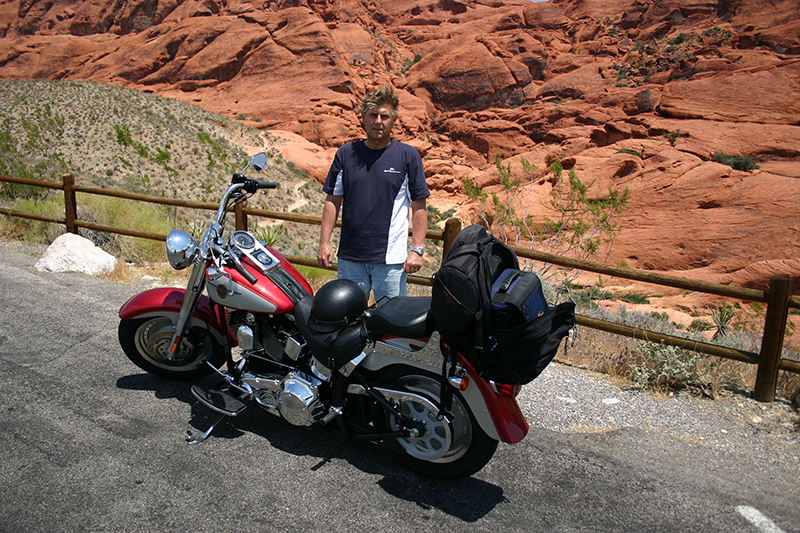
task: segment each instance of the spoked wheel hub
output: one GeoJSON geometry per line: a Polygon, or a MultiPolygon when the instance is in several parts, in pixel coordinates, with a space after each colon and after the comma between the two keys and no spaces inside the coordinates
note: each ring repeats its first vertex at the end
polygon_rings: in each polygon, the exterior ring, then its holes
{"type": "Polygon", "coordinates": [[[165,369],[188,370],[187,366],[199,366],[212,357],[213,353],[213,348],[206,331],[199,335],[189,329],[183,338],[176,354],[171,356],[170,351],[174,329],[173,320],[168,317],[157,317],[143,323],[136,331],[134,337],[134,343],[139,354],[152,364],[165,369]]]}
{"type": "Polygon", "coordinates": [[[185,337],[182,341],[177,353],[170,359],[170,351],[172,338],[174,331],[174,327],[171,320],[162,319],[149,324],[142,332],[141,338],[145,344],[144,348],[148,354],[161,360],[162,364],[168,364],[185,361],[192,353],[194,349],[194,345],[185,337]]]}

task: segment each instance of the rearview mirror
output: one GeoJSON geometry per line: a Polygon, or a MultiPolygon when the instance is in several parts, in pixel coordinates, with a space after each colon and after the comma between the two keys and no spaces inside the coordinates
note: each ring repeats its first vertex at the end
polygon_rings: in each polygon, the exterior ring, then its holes
{"type": "Polygon", "coordinates": [[[259,152],[253,156],[251,160],[251,164],[256,171],[259,172],[265,168],[268,162],[268,156],[263,152],[259,152]]]}

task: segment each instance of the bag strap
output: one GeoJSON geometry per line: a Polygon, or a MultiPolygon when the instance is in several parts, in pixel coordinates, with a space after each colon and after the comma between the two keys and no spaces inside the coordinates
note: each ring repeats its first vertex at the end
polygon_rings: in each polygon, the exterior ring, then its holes
{"type": "Polygon", "coordinates": [[[476,329],[475,336],[476,342],[474,349],[478,351],[483,351],[486,347],[488,343],[488,336],[491,329],[491,285],[489,259],[492,250],[490,244],[495,240],[492,235],[488,235],[477,244],[478,250],[478,288],[480,301],[479,310],[476,314],[476,329]]]}

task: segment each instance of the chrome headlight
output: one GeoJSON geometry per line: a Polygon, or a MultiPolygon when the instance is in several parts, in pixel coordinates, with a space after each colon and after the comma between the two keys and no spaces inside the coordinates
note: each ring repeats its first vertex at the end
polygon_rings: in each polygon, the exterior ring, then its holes
{"type": "Polygon", "coordinates": [[[166,244],[166,255],[172,267],[178,270],[185,268],[191,265],[198,253],[198,242],[189,234],[180,230],[173,230],[168,233],[166,244]]]}

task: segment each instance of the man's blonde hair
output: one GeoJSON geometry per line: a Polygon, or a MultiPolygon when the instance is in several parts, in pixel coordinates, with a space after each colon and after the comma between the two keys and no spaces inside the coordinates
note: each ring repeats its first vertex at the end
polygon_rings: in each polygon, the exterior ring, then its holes
{"type": "Polygon", "coordinates": [[[390,104],[392,117],[397,115],[399,108],[399,100],[392,87],[388,86],[386,87],[382,87],[369,93],[361,100],[360,107],[360,111],[362,115],[366,113],[373,108],[385,104],[390,104]]]}

